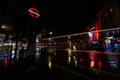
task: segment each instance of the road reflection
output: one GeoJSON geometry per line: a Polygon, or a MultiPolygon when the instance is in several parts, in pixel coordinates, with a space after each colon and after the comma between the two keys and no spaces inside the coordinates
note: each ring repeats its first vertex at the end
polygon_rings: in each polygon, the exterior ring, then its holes
{"type": "Polygon", "coordinates": [[[83,62],[83,58],[81,56],[80,58],[80,63],[82,63],[83,62]]]}
{"type": "Polygon", "coordinates": [[[9,64],[8,60],[7,56],[6,58],[5,56],[4,63],[4,68],[7,68],[8,66],[8,62],[9,64]]]}
{"type": "MultiPolygon", "coordinates": [[[[30,57],[26,60],[28,61],[24,63],[22,64],[17,65],[20,66],[24,66],[24,69],[26,66],[27,71],[31,71],[30,70],[28,69],[35,70],[37,65],[37,71],[38,70],[40,69],[39,65],[43,66],[44,65],[46,70],[46,66],[49,71],[53,71],[57,69],[55,68],[61,68],[61,70],[65,70],[60,72],[64,73],[66,71],[74,73],[76,75],[80,74],[80,75],[94,78],[98,80],[99,80],[98,78],[102,76],[102,77],[107,74],[108,77],[108,74],[106,73],[109,73],[109,76],[113,75],[113,73],[117,73],[120,74],[120,61],[119,54],[115,54],[109,53],[105,54],[105,52],[102,52],[94,50],[88,51],[90,50],[78,50],[64,49],[60,49],[60,50],[55,48],[51,48],[47,49],[37,48],[35,53],[34,56],[30,57]],[[34,57],[35,55],[35,66],[34,63],[34,57]],[[28,62],[29,62],[32,67],[30,67],[28,62]],[[31,59],[32,57],[33,59],[33,60],[31,59]],[[28,65],[27,67],[26,63],[28,65]],[[112,73],[112,74],[110,73],[111,71],[112,73]]],[[[9,57],[4,56],[0,55],[2,56],[1,63],[0,65],[4,68],[8,68],[10,64],[10,60],[11,62],[13,61],[9,59],[9,57]]],[[[26,59],[22,60],[25,61],[25,60],[26,59]]]]}
{"type": "Polygon", "coordinates": [[[99,70],[103,69],[102,68],[102,64],[101,60],[98,60],[97,65],[99,70]]]}
{"type": "Polygon", "coordinates": [[[95,64],[95,62],[96,61],[92,60],[90,62],[90,68],[94,68],[95,64]]]}
{"type": "Polygon", "coordinates": [[[90,51],[82,50],[80,51],[68,49],[66,51],[64,50],[60,50],[58,51],[57,49],[53,48],[54,49],[50,49],[49,48],[48,53],[50,53],[48,57],[48,67],[51,68],[53,63],[52,62],[52,58],[55,59],[56,63],[61,65],[64,66],[74,66],[76,68],[80,68],[78,67],[82,66],[89,69],[93,70],[97,69],[97,71],[101,70],[111,72],[116,72],[116,71],[118,72],[119,71],[118,64],[119,66],[118,62],[117,55],[114,54],[114,55],[109,53],[105,54],[105,52],[100,52],[99,50],[99,52],[95,50],[90,51]],[[55,57],[52,57],[53,56],[55,57]]]}
{"type": "Polygon", "coordinates": [[[71,59],[72,53],[71,49],[68,49],[68,64],[72,63],[71,62],[71,59]]]}
{"type": "Polygon", "coordinates": [[[96,53],[95,49],[93,52],[92,50],[89,54],[90,62],[90,69],[95,69],[93,68],[101,69],[102,67],[102,63],[100,57],[100,55],[96,53]]]}
{"type": "Polygon", "coordinates": [[[119,65],[118,62],[117,55],[115,55],[109,54],[108,57],[108,61],[110,66],[109,67],[110,71],[113,72],[119,72],[118,65],[119,65]]]}
{"type": "Polygon", "coordinates": [[[74,65],[76,68],[78,63],[77,62],[77,57],[75,56],[73,56],[74,64],[74,65]]]}
{"type": "Polygon", "coordinates": [[[71,64],[69,63],[73,64],[71,62],[73,62],[74,66],[77,67],[78,62],[76,54],[78,53],[72,51],[71,49],[67,49],[68,54],[67,58],[68,56],[68,64],[71,64]]]}
{"type": "Polygon", "coordinates": [[[50,70],[52,67],[52,58],[50,54],[48,57],[48,66],[50,70]]]}

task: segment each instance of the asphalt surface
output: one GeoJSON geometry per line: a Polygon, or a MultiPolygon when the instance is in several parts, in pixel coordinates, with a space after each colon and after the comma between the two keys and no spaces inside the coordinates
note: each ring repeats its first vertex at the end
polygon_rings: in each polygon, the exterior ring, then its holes
{"type": "Polygon", "coordinates": [[[73,50],[74,51],[69,52],[65,50],[46,49],[42,49],[39,53],[39,55],[37,54],[26,56],[25,58],[11,59],[10,55],[6,54],[5,55],[3,54],[0,55],[1,60],[0,63],[0,80],[19,80],[23,79],[32,80],[42,79],[47,80],[79,80],[77,79],[84,80],[119,80],[120,76],[119,77],[120,71],[120,62],[119,53],[115,53],[107,54],[104,52],[88,51],[77,51],[77,52],[73,50]]]}

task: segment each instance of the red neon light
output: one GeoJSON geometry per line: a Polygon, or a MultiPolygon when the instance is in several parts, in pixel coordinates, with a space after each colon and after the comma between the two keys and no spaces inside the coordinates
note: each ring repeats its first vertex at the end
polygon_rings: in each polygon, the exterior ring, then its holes
{"type": "Polygon", "coordinates": [[[98,29],[101,30],[101,17],[103,14],[103,13],[106,9],[106,7],[104,7],[98,14],[98,29]]]}
{"type": "Polygon", "coordinates": [[[96,29],[95,35],[95,39],[98,40],[99,38],[99,34],[98,30],[99,30],[98,26],[98,22],[95,23],[96,26],[95,31],[96,29]]]}
{"type": "Polygon", "coordinates": [[[39,12],[36,8],[31,8],[29,9],[30,11],[29,12],[32,17],[37,19],[38,18],[40,17],[39,12]],[[32,12],[31,13],[31,11],[32,11],[32,12]],[[34,13],[33,14],[33,12],[34,12],[34,13]],[[37,14],[34,14],[35,13],[37,14]]]}

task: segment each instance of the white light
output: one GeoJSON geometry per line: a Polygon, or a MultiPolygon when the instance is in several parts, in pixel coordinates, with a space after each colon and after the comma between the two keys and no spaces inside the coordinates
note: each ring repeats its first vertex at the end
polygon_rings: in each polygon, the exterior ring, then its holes
{"type": "Polygon", "coordinates": [[[88,32],[89,37],[92,38],[93,36],[92,32],[88,32]]]}
{"type": "Polygon", "coordinates": [[[105,37],[108,39],[113,39],[113,37],[105,37]]]}
{"type": "Polygon", "coordinates": [[[95,27],[93,27],[89,30],[91,30],[95,29],[95,27]]]}
{"type": "Polygon", "coordinates": [[[71,57],[69,55],[68,59],[68,63],[72,62],[71,61],[71,57]]]}
{"type": "MultiPolygon", "coordinates": [[[[88,32],[81,32],[83,33],[78,33],[74,34],[66,35],[54,37],[50,37],[51,39],[62,38],[70,36],[75,36],[84,34],[88,34],[88,32]]],[[[103,30],[93,31],[91,32],[102,32],[107,31],[116,30],[120,29],[120,27],[116,28],[106,29],[103,30]]],[[[44,38],[41,40],[48,40],[50,38],[44,38]]]]}
{"type": "Polygon", "coordinates": [[[36,42],[39,42],[39,39],[36,39],[36,42]]]}
{"type": "Polygon", "coordinates": [[[76,50],[76,46],[74,45],[73,44],[73,49],[76,50]]]}

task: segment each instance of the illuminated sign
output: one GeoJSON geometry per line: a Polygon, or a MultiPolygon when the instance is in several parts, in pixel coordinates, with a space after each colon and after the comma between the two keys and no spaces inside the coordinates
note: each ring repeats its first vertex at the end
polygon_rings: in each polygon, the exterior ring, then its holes
{"type": "Polygon", "coordinates": [[[38,18],[40,17],[39,11],[35,8],[30,8],[29,10],[28,8],[29,13],[32,17],[37,19],[38,18]]]}
{"type": "Polygon", "coordinates": [[[89,38],[93,38],[93,32],[88,32],[89,38]]]}

